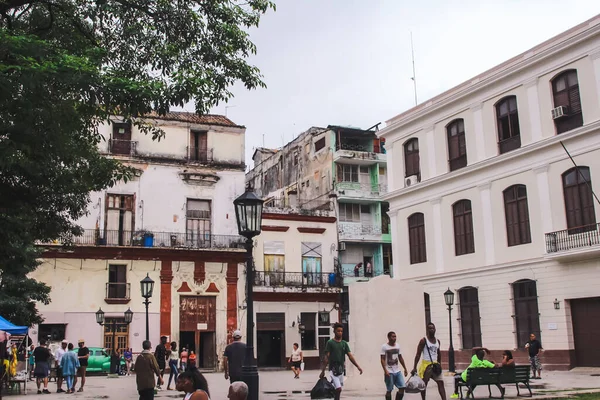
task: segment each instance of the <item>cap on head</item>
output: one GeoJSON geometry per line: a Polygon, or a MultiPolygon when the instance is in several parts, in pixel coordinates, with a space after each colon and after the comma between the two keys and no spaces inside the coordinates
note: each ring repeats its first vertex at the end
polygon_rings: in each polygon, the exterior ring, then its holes
{"type": "Polygon", "coordinates": [[[242,338],[242,334],[240,330],[235,330],[232,335],[234,339],[238,339],[242,338]]]}
{"type": "Polygon", "coordinates": [[[64,344],[68,344],[68,341],[65,339],[64,341],[63,339],[61,343],[64,344]]]}

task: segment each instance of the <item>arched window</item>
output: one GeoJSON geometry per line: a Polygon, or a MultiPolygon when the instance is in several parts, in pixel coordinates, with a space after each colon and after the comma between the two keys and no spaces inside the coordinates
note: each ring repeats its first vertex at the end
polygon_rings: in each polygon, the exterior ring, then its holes
{"type": "Polygon", "coordinates": [[[498,132],[498,142],[500,154],[502,154],[519,148],[521,144],[519,122],[516,96],[509,96],[500,100],[496,105],[497,124],[498,132]]]}
{"type": "Polygon", "coordinates": [[[453,205],[454,234],[455,246],[455,253],[457,256],[465,254],[474,253],[474,240],[472,216],[471,202],[468,200],[460,200],[453,205]]]}
{"type": "Polygon", "coordinates": [[[539,313],[538,306],[536,281],[527,279],[517,281],[512,284],[514,304],[514,315],[516,326],[517,340],[518,348],[524,348],[525,344],[529,339],[529,334],[534,333],[541,341],[540,334],[539,313]]]}
{"type": "Polygon", "coordinates": [[[408,217],[409,242],[410,254],[410,263],[413,264],[427,262],[425,230],[424,215],[423,213],[415,213],[408,217]]]}
{"type": "Polygon", "coordinates": [[[430,323],[431,321],[431,314],[430,301],[430,297],[428,293],[424,293],[424,307],[425,313],[426,325],[430,323]]]}
{"type": "Polygon", "coordinates": [[[471,287],[465,287],[458,290],[459,298],[460,317],[462,340],[462,345],[464,349],[470,349],[476,347],[481,347],[482,343],[481,332],[479,307],[478,294],[477,288],[471,287]]]}
{"type": "Polygon", "coordinates": [[[420,168],[419,147],[418,138],[412,138],[405,143],[404,146],[405,170],[405,177],[416,175],[418,177],[420,177],[420,168]]]}
{"type": "Polygon", "coordinates": [[[465,167],[467,164],[466,141],[465,137],[464,120],[462,119],[456,119],[449,123],[446,128],[447,132],[449,163],[450,172],[465,167]]]}
{"type": "Polygon", "coordinates": [[[587,166],[579,166],[571,169],[562,174],[564,196],[567,225],[570,234],[580,233],[596,229],[596,222],[590,170],[587,166]]]}
{"type": "Polygon", "coordinates": [[[513,246],[522,244],[531,243],[530,224],[528,210],[527,191],[525,185],[513,185],[504,190],[503,194],[504,198],[505,215],[507,232],[508,246],[513,246]]]}
{"type": "Polygon", "coordinates": [[[553,113],[553,117],[558,134],[574,129],[583,125],[582,111],[578,81],[577,71],[573,69],[562,72],[552,80],[553,97],[555,110],[553,113]]]}

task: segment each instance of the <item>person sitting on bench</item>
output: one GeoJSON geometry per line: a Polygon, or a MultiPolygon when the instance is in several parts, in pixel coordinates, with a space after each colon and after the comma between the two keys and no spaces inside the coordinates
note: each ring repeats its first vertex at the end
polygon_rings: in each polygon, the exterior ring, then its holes
{"type": "MultiPolygon", "coordinates": [[[[455,381],[455,388],[454,392],[451,396],[451,399],[458,398],[458,388],[460,383],[466,383],[467,379],[468,370],[472,368],[495,368],[497,365],[493,361],[489,361],[484,359],[486,352],[489,356],[490,352],[487,348],[478,347],[473,349],[474,355],[472,356],[471,363],[461,374],[457,373],[454,377],[455,381]]],[[[499,386],[498,386],[501,392],[505,389],[499,386]]]]}
{"type": "Polygon", "coordinates": [[[510,350],[505,350],[502,355],[502,360],[501,367],[506,368],[514,368],[515,364],[512,353],[510,350]]]}

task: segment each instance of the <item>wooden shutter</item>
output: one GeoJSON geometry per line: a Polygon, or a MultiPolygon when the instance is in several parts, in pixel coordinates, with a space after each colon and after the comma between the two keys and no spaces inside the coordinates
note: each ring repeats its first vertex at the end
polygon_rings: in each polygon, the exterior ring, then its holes
{"type": "Polygon", "coordinates": [[[463,348],[467,349],[476,347],[480,347],[482,342],[481,335],[480,318],[478,296],[478,290],[472,287],[468,287],[459,290],[460,311],[461,331],[463,344],[463,348]]]}
{"type": "Polygon", "coordinates": [[[536,282],[532,280],[524,280],[513,283],[513,294],[515,310],[515,319],[517,331],[517,338],[518,348],[524,348],[525,343],[529,340],[529,334],[534,333],[541,340],[540,336],[539,313],[538,307],[536,282]]]}
{"type": "Polygon", "coordinates": [[[409,230],[410,263],[412,264],[424,262],[427,260],[426,253],[426,241],[425,236],[424,215],[421,213],[415,213],[408,218],[409,230]]]}

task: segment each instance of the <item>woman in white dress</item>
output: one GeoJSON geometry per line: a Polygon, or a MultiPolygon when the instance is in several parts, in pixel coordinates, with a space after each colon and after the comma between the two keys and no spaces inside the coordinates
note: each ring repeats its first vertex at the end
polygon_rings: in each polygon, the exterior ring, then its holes
{"type": "Polygon", "coordinates": [[[210,400],[210,396],[207,382],[203,375],[196,369],[189,369],[179,375],[176,384],[176,389],[185,393],[184,400],[210,400]]]}

